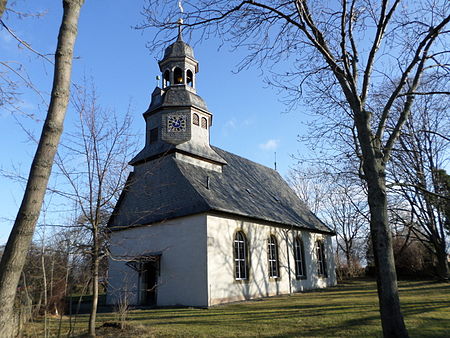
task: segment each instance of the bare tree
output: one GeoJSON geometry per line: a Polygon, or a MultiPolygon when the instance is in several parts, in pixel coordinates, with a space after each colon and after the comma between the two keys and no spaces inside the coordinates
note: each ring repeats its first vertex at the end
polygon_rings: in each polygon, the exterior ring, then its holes
{"type": "Polygon", "coordinates": [[[81,253],[88,256],[91,265],[92,303],[89,324],[89,334],[95,335],[95,328],[99,289],[99,274],[102,263],[107,254],[107,240],[106,225],[120,194],[123,189],[130,170],[127,161],[135,149],[134,139],[130,133],[131,121],[129,114],[119,119],[114,112],[103,109],[99,106],[98,99],[95,88],[79,87],[74,96],[73,103],[79,119],[76,133],[67,135],[67,139],[62,142],[60,151],[56,162],[60,173],[68,183],[68,189],[59,193],[75,202],[79,215],[75,226],[79,231],[78,247],[81,253]]]}
{"type": "Polygon", "coordinates": [[[350,180],[341,180],[335,186],[333,191],[328,197],[328,207],[326,212],[330,223],[335,229],[337,236],[337,253],[342,252],[345,258],[345,264],[340,264],[341,272],[352,278],[361,266],[360,263],[365,254],[366,247],[365,242],[367,238],[369,222],[366,192],[360,185],[352,184],[350,180]]]}
{"type": "MultiPolygon", "coordinates": [[[[388,178],[392,179],[392,193],[397,195],[407,203],[407,216],[404,223],[414,235],[415,239],[423,242],[437,261],[437,277],[443,280],[448,280],[449,276],[447,257],[447,251],[445,226],[446,218],[444,210],[440,207],[441,201],[450,198],[441,193],[439,169],[443,168],[450,162],[449,153],[450,139],[446,135],[450,128],[449,97],[432,95],[417,98],[415,107],[405,124],[405,127],[399,139],[398,147],[394,150],[388,178]]],[[[433,90],[432,86],[426,85],[429,91],[433,90]]]]}
{"type": "Polygon", "coordinates": [[[334,180],[326,171],[323,167],[319,169],[319,167],[304,167],[299,165],[291,170],[290,171],[286,179],[291,187],[298,196],[307,206],[310,210],[321,217],[325,217],[326,206],[329,194],[332,192],[332,183],[334,180]]]}
{"type": "MultiPolygon", "coordinates": [[[[416,96],[429,94],[417,91],[424,74],[448,69],[448,33],[447,26],[450,21],[448,1],[442,0],[418,2],[395,0],[391,1],[349,0],[330,2],[301,0],[281,1],[252,1],[204,0],[184,2],[184,26],[202,28],[202,37],[216,35],[231,43],[233,47],[246,47],[250,52],[242,62],[241,67],[252,65],[267,66],[276,71],[280,61],[289,59],[292,69],[281,69],[281,81],[271,82],[287,92],[290,100],[298,101],[306,88],[317,108],[324,103],[333,104],[335,108],[330,113],[350,119],[354,134],[355,149],[361,162],[360,175],[367,183],[370,212],[370,225],[377,273],[378,291],[383,334],[387,337],[408,337],[400,307],[391,236],[387,210],[386,167],[404,124],[407,120],[416,96]],[[375,114],[372,103],[373,87],[383,83],[396,83],[384,102],[381,114],[375,114]],[[405,96],[401,111],[392,107],[405,96]]],[[[166,35],[159,35],[155,39],[160,41],[176,28],[178,15],[176,7],[164,13],[171,6],[161,6],[162,1],[148,0],[144,14],[147,20],[140,28],[154,27],[165,29],[166,35]]],[[[444,87],[439,93],[448,94],[444,87]]]]}
{"type": "Polygon", "coordinates": [[[446,170],[442,169],[438,169],[436,172],[436,180],[437,190],[440,196],[435,200],[436,206],[437,204],[438,209],[443,215],[445,219],[444,225],[447,235],[450,236],[450,174],[448,174],[446,170]]]}
{"type": "Polygon", "coordinates": [[[51,171],[54,158],[63,128],[63,123],[69,99],[70,81],[72,66],[73,50],[77,34],[78,21],[80,10],[84,0],[63,0],[64,11],[58,37],[58,42],[55,57],[54,79],[49,108],[37,149],[30,171],[24,196],[13,227],[5,248],[0,265],[0,337],[9,337],[13,335],[13,307],[16,290],[25,261],[28,247],[29,247],[40,212],[51,171]]]}
{"type": "Polygon", "coordinates": [[[353,276],[365,254],[365,247],[364,242],[367,237],[368,223],[367,193],[362,186],[360,180],[342,173],[333,173],[334,168],[327,168],[325,163],[321,161],[322,167],[316,168],[298,166],[290,172],[287,180],[301,200],[305,202],[310,210],[314,212],[336,232],[336,250],[338,275],[353,276]],[[340,258],[343,254],[346,263],[341,263],[340,258]]]}

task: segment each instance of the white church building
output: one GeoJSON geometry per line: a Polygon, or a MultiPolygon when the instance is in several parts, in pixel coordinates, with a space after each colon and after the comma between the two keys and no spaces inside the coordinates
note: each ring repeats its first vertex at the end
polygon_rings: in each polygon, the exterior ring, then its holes
{"type": "Polygon", "coordinates": [[[144,115],[146,123],[146,146],[129,162],[134,168],[123,191],[108,225],[111,235],[107,303],[114,304],[125,298],[131,305],[182,306],[206,307],[217,304],[289,293],[335,285],[336,280],[332,246],[333,231],[317,218],[296,195],[276,171],[236,155],[210,145],[210,133],[213,117],[202,98],[196,94],[196,76],[198,65],[191,47],[183,41],[180,33],[176,42],[166,48],[164,58],[158,63],[162,73],[162,88],[157,87],[152,94],[151,103],[144,115]]]}

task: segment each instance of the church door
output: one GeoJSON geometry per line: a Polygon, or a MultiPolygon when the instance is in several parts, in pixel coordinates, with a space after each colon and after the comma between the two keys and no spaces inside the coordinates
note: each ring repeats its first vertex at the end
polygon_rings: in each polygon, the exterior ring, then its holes
{"type": "Polygon", "coordinates": [[[142,292],[141,305],[156,305],[156,293],[157,285],[159,270],[159,261],[152,261],[144,263],[142,274],[142,292]]]}

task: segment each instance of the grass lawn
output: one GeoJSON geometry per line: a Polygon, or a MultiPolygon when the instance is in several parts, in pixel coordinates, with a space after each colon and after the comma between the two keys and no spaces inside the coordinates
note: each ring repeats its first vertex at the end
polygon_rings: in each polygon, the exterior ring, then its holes
{"type": "MultiPolygon", "coordinates": [[[[198,309],[188,308],[172,309],[134,310],[130,312],[128,322],[134,329],[125,330],[101,328],[98,336],[119,337],[257,337],[381,337],[381,330],[375,281],[356,280],[343,283],[336,287],[320,290],[290,295],[267,298],[260,300],[218,306],[208,309],[198,309]]],[[[450,284],[436,283],[428,281],[400,281],[400,296],[407,327],[411,337],[450,337],[450,284]]],[[[76,332],[80,333],[86,329],[88,316],[81,315],[76,318],[76,332]]],[[[98,314],[98,325],[117,320],[114,313],[98,314]]],[[[29,336],[39,336],[40,322],[36,322],[27,329],[29,336]]],[[[67,332],[67,321],[64,319],[62,332],[67,332]]]]}

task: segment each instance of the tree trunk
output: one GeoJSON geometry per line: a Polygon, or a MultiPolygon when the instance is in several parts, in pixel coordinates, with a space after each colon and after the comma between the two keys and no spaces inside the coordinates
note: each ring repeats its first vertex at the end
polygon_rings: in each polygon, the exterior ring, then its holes
{"type": "Polygon", "coordinates": [[[95,337],[96,314],[97,313],[98,301],[98,296],[99,292],[98,288],[99,272],[99,262],[98,253],[94,254],[92,266],[92,298],[91,311],[89,321],[89,335],[93,337],[95,337]]]}
{"type": "Polygon", "coordinates": [[[352,264],[351,259],[350,251],[349,246],[347,241],[346,244],[346,249],[345,256],[346,254],[347,267],[350,274],[350,269],[352,264]]]}
{"type": "Polygon", "coordinates": [[[409,337],[404,321],[400,306],[394,257],[392,245],[392,236],[388,216],[387,199],[385,181],[385,165],[383,161],[383,153],[381,150],[381,141],[376,139],[371,131],[370,124],[370,112],[363,111],[355,115],[355,120],[358,133],[358,137],[363,155],[363,168],[365,177],[368,187],[368,201],[370,212],[370,228],[374,258],[377,275],[377,286],[381,319],[384,337],[409,337]]]}
{"type": "Polygon", "coordinates": [[[446,247],[446,246],[445,242],[435,243],[435,248],[437,260],[437,274],[438,278],[442,281],[447,282],[449,281],[449,266],[447,258],[446,247]]]}
{"type": "Polygon", "coordinates": [[[384,178],[380,177],[377,179],[368,179],[368,202],[370,206],[371,219],[370,223],[372,240],[374,249],[374,256],[377,275],[377,284],[378,290],[380,311],[384,337],[408,337],[401,310],[398,291],[394,257],[392,246],[392,238],[388,220],[387,207],[387,202],[384,178]]]}
{"type": "MultiPolygon", "coordinates": [[[[98,290],[99,268],[99,253],[98,230],[98,224],[96,220],[92,227],[92,235],[93,239],[92,258],[91,272],[92,288],[92,299],[91,310],[88,327],[89,335],[95,338],[95,333],[96,317],[98,302],[98,290]]],[[[94,219],[98,220],[98,216],[94,219]]],[[[95,214],[98,215],[98,213],[95,214]]]]}
{"type": "Polygon", "coordinates": [[[4,12],[6,8],[7,0],[0,0],[0,19],[1,19],[4,12]]]}
{"type": "MultiPolygon", "coordinates": [[[[45,263],[45,244],[43,243],[42,245],[41,256],[41,265],[42,273],[43,285],[44,305],[44,338],[48,337],[47,336],[47,316],[48,300],[47,279],[45,263]]],[[[44,242],[45,240],[45,232],[43,241],[44,242]]]]}
{"type": "Polygon", "coordinates": [[[84,0],[63,0],[64,11],[58,37],[58,41],[55,58],[53,85],[49,107],[36,153],[32,163],[27,184],[22,202],[11,233],[7,242],[0,265],[0,337],[10,337],[14,335],[13,320],[13,307],[16,291],[27,254],[34,232],[35,226],[38,219],[45,194],[54,158],[63,128],[63,123],[69,99],[70,79],[72,66],[73,50],[76,38],[79,13],[84,0]]]}

